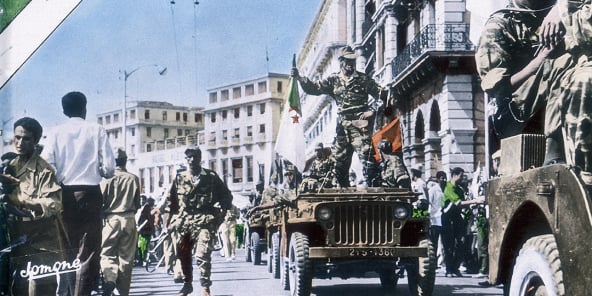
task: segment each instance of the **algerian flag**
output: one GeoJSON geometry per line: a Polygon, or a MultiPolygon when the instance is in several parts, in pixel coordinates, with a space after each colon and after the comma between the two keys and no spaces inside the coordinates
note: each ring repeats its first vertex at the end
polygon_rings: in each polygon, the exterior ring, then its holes
{"type": "MultiPolygon", "coordinates": [[[[302,117],[297,81],[291,76],[289,90],[286,101],[284,111],[281,117],[281,122],[276,142],[275,151],[285,159],[295,165],[300,173],[304,170],[306,160],[305,151],[305,139],[302,124],[300,120],[302,117]]],[[[296,66],[294,54],[292,65],[294,67],[296,66]]]]}

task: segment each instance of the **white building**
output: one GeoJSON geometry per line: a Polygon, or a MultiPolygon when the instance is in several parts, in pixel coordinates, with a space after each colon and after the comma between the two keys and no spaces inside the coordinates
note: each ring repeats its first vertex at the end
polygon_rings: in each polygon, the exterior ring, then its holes
{"type": "Polygon", "coordinates": [[[274,154],[275,140],[278,133],[281,112],[283,103],[288,90],[289,76],[284,74],[269,73],[265,76],[208,90],[209,100],[203,111],[206,123],[204,130],[199,132],[198,141],[202,151],[202,160],[205,166],[217,172],[225,181],[235,197],[235,205],[243,206],[248,195],[253,191],[255,186],[261,175],[267,185],[274,154]]]}
{"type": "Polygon", "coordinates": [[[203,129],[204,124],[202,108],[196,107],[176,106],[167,102],[145,101],[130,102],[127,107],[127,118],[125,123],[127,134],[125,138],[122,133],[123,123],[121,109],[97,114],[97,121],[106,129],[112,148],[127,146],[128,161],[127,166],[128,171],[140,177],[143,193],[160,195],[160,186],[167,187],[174,177],[179,166],[185,163],[183,152],[187,145],[197,143],[197,132],[203,129]]]}

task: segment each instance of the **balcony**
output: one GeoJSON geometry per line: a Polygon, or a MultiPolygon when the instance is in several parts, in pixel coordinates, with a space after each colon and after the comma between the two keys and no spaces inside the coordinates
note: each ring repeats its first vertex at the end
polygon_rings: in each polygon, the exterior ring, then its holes
{"type": "Polygon", "coordinates": [[[243,143],[246,144],[253,144],[253,137],[251,136],[247,136],[243,138],[243,143]]]}
{"type": "Polygon", "coordinates": [[[231,145],[234,146],[240,146],[240,137],[233,137],[231,140],[231,145]]]}

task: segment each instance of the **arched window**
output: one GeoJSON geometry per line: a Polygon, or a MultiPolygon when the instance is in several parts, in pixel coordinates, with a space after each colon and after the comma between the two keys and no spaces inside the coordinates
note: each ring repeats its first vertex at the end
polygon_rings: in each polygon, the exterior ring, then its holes
{"type": "Polygon", "coordinates": [[[437,134],[441,129],[441,120],[439,106],[437,101],[434,101],[431,108],[430,115],[429,130],[430,132],[434,132],[437,134]]]}
{"type": "Polygon", "coordinates": [[[415,143],[420,144],[425,137],[424,119],[421,111],[418,111],[417,116],[416,114],[415,129],[415,143]]]}

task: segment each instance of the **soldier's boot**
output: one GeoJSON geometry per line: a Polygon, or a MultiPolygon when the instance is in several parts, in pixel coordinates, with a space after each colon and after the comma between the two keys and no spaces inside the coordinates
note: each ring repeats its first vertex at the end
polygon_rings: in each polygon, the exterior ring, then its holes
{"type": "Polygon", "coordinates": [[[112,294],[115,288],[115,283],[111,282],[105,282],[103,286],[103,296],[112,296],[112,294]]]}
{"type": "Polygon", "coordinates": [[[561,133],[555,133],[546,138],[545,151],[545,158],[543,164],[544,166],[559,163],[565,163],[563,147],[563,144],[561,140],[561,133]]]}
{"type": "Polygon", "coordinates": [[[202,287],[202,296],[211,296],[210,292],[210,288],[208,287],[202,287]]]}
{"type": "Polygon", "coordinates": [[[185,282],[181,290],[178,292],[177,296],[186,296],[192,293],[193,291],[193,287],[191,282],[185,282]]]}

